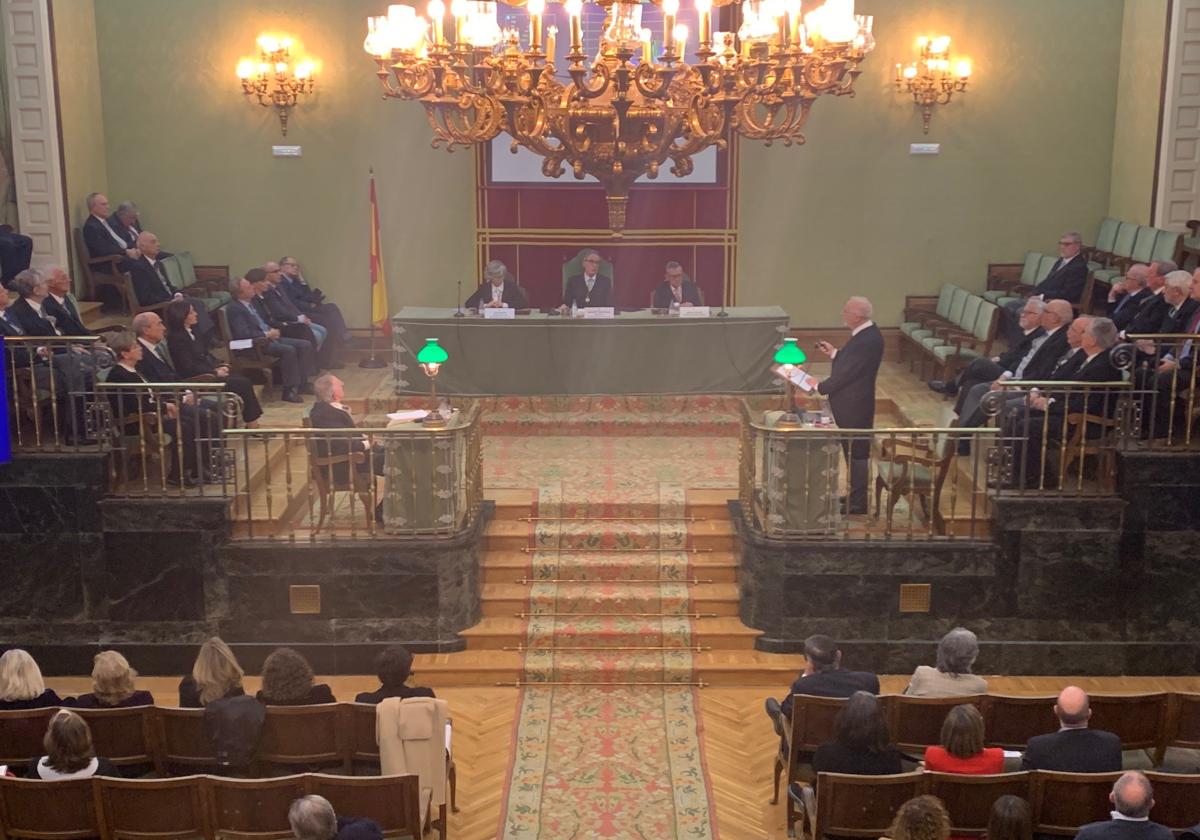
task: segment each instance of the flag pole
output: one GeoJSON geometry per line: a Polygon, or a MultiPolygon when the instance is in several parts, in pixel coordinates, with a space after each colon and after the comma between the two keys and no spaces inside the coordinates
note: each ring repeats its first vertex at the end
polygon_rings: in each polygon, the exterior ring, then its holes
{"type": "Polygon", "coordinates": [[[371,290],[371,309],[369,333],[370,358],[360,360],[359,367],[365,369],[380,369],[386,367],[385,362],[376,358],[376,346],[375,341],[376,323],[379,318],[387,318],[386,303],[386,288],[383,273],[378,211],[373,166],[369,168],[370,183],[369,191],[371,214],[370,286],[371,290]],[[380,287],[382,287],[382,315],[376,311],[380,298],[380,287]]]}

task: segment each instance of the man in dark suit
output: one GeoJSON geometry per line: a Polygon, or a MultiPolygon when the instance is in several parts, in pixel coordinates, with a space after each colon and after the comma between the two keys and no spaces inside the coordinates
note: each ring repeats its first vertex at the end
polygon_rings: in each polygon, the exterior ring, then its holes
{"type": "Polygon", "coordinates": [[[1115,782],[1109,798],[1114,807],[1111,820],[1091,823],[1081,826],[1074,840],[1173,840],[1174,834],[1170,828],[1149,820],[1149,815],[1154,805],[1152,784],[1141,771],[1130,771],[1125,773],[1115,782]]]}
{"type": "MultiPolygon", "coordinates": [[[[1040,297],[1046,301],[1062,299],[1072,304],[1079,304],[1088,276],[1087,260],[1082,253],[1082,239],[1079,233],[1071,232],[1061,236],[1058,243],[1059,257],[1049,274],[1031,290],[1030,296],[1040,297]]],[[[1004,305],[1006,329],[1010,344],[1016,344],[1020,338],[1018,319],[1022,301],[1014,301],[1004,305]]]]}
{"type": "Polygon", "coordinates": [[[197,312],[196,331],[204,336],[215,328],[205,301],[185,295],[170,282],[163,261],[158,237],[153,232],[143,232],[138,236],[137,245],[138,256],[130,260],[128,268],[139,304],[145,306],[168,302],[172,300],[187,300],[197,312]]]}
{"type": "MultiPolygon", "coordinates": [[[[344,384],[336,375],[326,373],[314,381],[315,400],[309,416],[311,427],[327,429],[356,428],[357,424],[352,415],[350,408],[344,404],[344,384]]],[[[361,472],[372,470],[378,475],[383,475],[384,455],[382,446],[372,447],[366,436],[319,439],[315,442],[318,455],[322,457],[353,454],[357,452],[372,453],[370,457],[364,457],[360,463],[355,463],[355,468],[361,472]]],[[[334,480],[340,483],[348,481],[348,464],[338,464],[331,467],[334,480]]]]}
{"type": "Polygon", "coordinates": [[[33,249],[33,241],[31,237],[10,230],[0,231],[0,285],[7,288],[18,273],[30,267],[33,249]]]}
{"type": "Polygon", "coordinates": [[[569,278],[564,292],[562,309],[593,307],[608,307],[613,305],[611,278],[599,274],[601,259],[597,251],[587,251],[582,261],[583,273],[569,278]]]}
{"type": "Polygon", "coordinates": [[[136,205],[132,202],[122,202],[108,220],[110,228],[115,231],[130,248],[137,248],[137,237],[143,232],[141,227],[136,205]]]}
{"type": "Polygon", "coordinates": [[[479,308],[497,308],[526,309],[528,305],[525,293],[516,282],[506,282],[507,269],[504,263],[498,260],[492,260],[485,266],[483,282],[473,294],[463,304],[464,308],[471,310],[479,308]]]}
{"type": "MultiPolygon", "coordinates": [[[[843,323],[851,330],[851,337],[844,347],[837,349],[826,341],[818,341],[815,346],[832,359],[832,374],[820,383],[817,390],[822,395],[828,397],[834,420],[839,427],[850,429],[873,429],[875,406],[875,385],[884,350],[882,334],[871,319],[873,310],[870,301],[864,297],[851,297],[844,306],[842,312],[843,323]]],[[[868,510],[867,492],[870,444],[870,436],[863,436],[852,440],[843,440],[843,450],[849,465],[850,483],[849,495],[844,504],[843,514],[865,514],[868,510]]]]}
{"type": "MultiPolygon", "coordinates": [[[[136,243],[132,246],[111,226],[109,204],[107,197],[99,192],[87,195],[86,202],[90,217],[83,223],[82,231],[89,257],[116,256],[131,261],[140,256],[136,243]]],[[[119,266],[119,270],[127,272],[129,263],[123,261],[119,266]]]]}
{"type": "Polygon", "coordinates": [[[1113,733],[1087,728],[1091,713],[1087,694],[1079,687],[1069,686],[1059,694],[1054,710],[1060,724],[1058,732],[1033,737],[1029,741],[1022,757],[1021,770],[1048,770],[1064,772],[1097,773],[1120,771],[1122,760],[1120,739],[1113,733]]]}
{"type": "Polygon", "coordinates": [[[1127,271],[1123,280],[1113,285],[1109,292],[1106,312],[1120,330],[1125,329],[1134,319],[1142,303],[1155,294],[1147,285],[1147,279],[1150,273],[1149,266],[1142,264],[1133,264],[1127,271]]]}
{"type": "Polygon", "coordinates": [[[55,324],[64,336],[88,336],[93,334],[83,323],[75,297],[71,292],[72,281],[68,274],[59,266],[49,266],[42,271],[47,277],[48,294],[43,303],[44,311],[55,318],[55,324]]]}
{"type": "Polygon", "coordinates": [[[316,360],[312,345],[308,340],[283,337],[279,330],[271,327],[259,314],[253,304],[254,288],[251,279],[261,282],[266,273],[257,268],[247,272],[247,276],[231,282],[230,290],[235,298],[225,309],[232,340],[251,340],[262,345],[263,352],[279,360],[282,382],[282,400],[302,404],[300,393],[312,393],[312,389],[306,380],[317,373],[316,360]]]}
{"type": "Polygon", "coordinates": [[[1146,285],[1151,294],[1143,298],[1131,320],[1119,334],[1123,340],[1127,335],[1147,334],[1157,332],[1163,319],[1170,307],[1163,296],[1167,275],[1177,270],[1176,264],[1171,260],[1151,262],[1146,278],[1146,285]]]}
{"type": "Polygon", "coordinates": [[[282,276],[281,288],[298,309],[306,314],[329,331],[330,335],[344,343],[349,341],[351,337],[340,309],[336,304],[326,301],[322,292],[308,283],[302,275],[298,262],[293,256],[283,256],[278,263],[282,276]]]}
{"type": "MultiPolygon", "coordinates": [[[[1146,392],[1142,399],[1142,414],[1143,430],[1156,437],[1182,433],[1185,429],[1188,401],[1181,396],[1193,391],[1197,383],[1195,363],[1196,353],[1200,349],[1192,339],[1165,341],[1158,347],[1153,347],[1155,353],[1139,353],[1134,378],[1136,389],[1146,392]]],[[[1164,318],[1173,320],[1175,324],[1164,324],[1163,333],[1196,334],[1200,331],[1200,270],[1196,271],[1190,283],[1188,313],[1171,317],[1169,308],[1164,318]]],[[[1143,344],[1141,350],[1151,349],[1143,344]]]]}
{"type": "MultiPolygon", "coordinates": [[[[994,381],[1006,371],[1012,372],[1041,345],[1047,331],[1040,325],[1045,302],[1036,298],[1028,298],[1019,316],[1023,336],[1020,342],[1010,346],[1008,350],[990,358],[978,358],[973,360],[952,380],[932,380],[927,383],[931,390],[951,396],[964,395],[975,384],[994,381]]],[[[961,396],[956,404],[956,409],[961,406],[961,396]]]]}
{"type": "Polygon", "coordinates": [[[665,274],[663,282],[657,286],[653,294],[652,304],[654,309],[668,309],[672,307],[695,306],[701,305],[701,299],[699,290],[695,283],[685,277],[681,264],[675,261],[669,261],[665,267],[665,274]]]}
{"type": "Polygon", "coordinates": [[[303,313],[282,290],[282,273],[277,262],[268,262],[262,267],[265,277],[262,282],[255,284],[260,315],[273,326],[280,329],[285,336],[308,339],[313,343],[319,367],[327,369],[339,369],[343,366],[336,360],[335,348],[341,340],[329,341],[328,330],[303,313]]]}

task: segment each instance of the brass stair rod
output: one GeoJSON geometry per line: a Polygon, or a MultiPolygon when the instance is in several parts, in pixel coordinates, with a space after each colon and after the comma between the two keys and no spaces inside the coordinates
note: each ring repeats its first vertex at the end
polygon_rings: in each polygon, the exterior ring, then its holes
{"type": "Polygon", "coordinates": [[[552,552],[589,553],[637,553],[660,552],[693,553],[713,553],[715,549],[690,547],[678,548],[644,548],[640,547],[630,548],[580,548],[576,547],[532,548],[526,546],[521,548],[522,553],[552,552]]]}

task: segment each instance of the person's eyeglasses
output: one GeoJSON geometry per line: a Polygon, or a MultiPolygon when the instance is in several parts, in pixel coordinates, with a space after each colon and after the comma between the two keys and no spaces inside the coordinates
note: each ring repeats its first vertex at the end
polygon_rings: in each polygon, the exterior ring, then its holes
{"type": "Polygon", "coordinates": [[[1059,241],[1058,245],[1063,246],[1069,246],[1075,244],[1073,241],[1059,241]]]}

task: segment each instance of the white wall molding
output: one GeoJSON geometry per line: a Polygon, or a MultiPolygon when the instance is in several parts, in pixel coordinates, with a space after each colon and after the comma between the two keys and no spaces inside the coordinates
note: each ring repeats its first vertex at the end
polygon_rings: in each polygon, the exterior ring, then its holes
{"type": "Polygon", "coordinates": [[[1157,196],[1154,209],[1154,225],[1173,230],[1184,230],[1187,220],[1200,218],[1200,0],[1173,0],[1169,47],[1165,78],[1165,94],[1162,115],[1157,196]]]}

